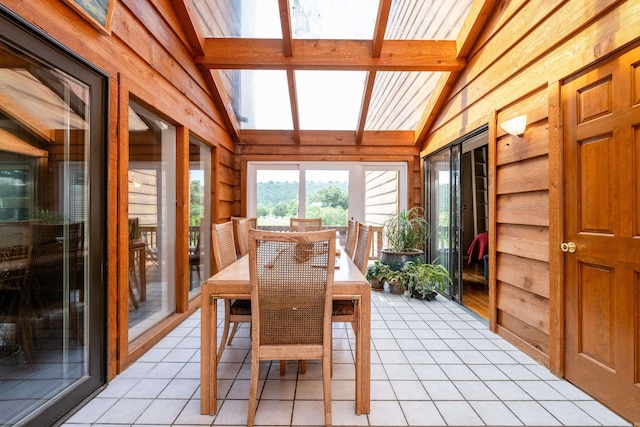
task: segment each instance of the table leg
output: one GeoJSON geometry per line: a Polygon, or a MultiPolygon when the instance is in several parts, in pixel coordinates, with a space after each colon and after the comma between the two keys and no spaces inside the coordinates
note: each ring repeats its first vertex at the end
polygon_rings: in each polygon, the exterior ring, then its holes
{"type": "Polygon", "coordinates": [[[358,311],[358,336],[356,344],[357,357],[359,360],[360,369],[356,368],[356,375],[360,377],[356,384],[356,414],[366,414],[370,413],[370,348],[371,337],[370,333],[371,317],[371,293],[364,291],[361,296],[361,304],[358,311]]]}
{"type": "Polygon", "coordinates": [[[203,292],[201,302],[201,397],[201,414],[214,415],[217,410],[217,305],[217,299],[213,298],[210,294],[203,292]]]}

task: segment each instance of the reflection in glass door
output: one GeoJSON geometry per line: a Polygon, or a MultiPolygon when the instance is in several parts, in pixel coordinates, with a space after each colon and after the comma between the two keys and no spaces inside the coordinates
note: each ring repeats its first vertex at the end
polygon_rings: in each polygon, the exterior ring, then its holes
{"type": "Polygon", "coordinates": [[[175,173],[176,131],[175,127],[132,100],[129,109],[129,173],[128,194],[130,235],[129,236],[129,341],[133,340],[175,311],[175,267],[176,181],[175,173]]]}
{"type": "Polygon", "coordinates": [[[458,209],[459,174],[457,169],[459,152],[459,146],[452,146],[425,159],[425,175],[426,183],[425,187],[426,195],[425,199],[427,204],[426,210],[427,220],[430,225],[430,238],[428,244],[428,261],[437,263],[446,267],[450,273],[453,282],[448,291],[449,296],[455,300],[460,301],[459,272],[458,221],[458,209]]]}
{"type": "Polygon", "coordinates": [[[201,284],[210,274],[210,244],[211,216],[210,212],[211,176],[211,148],[192,138],[189,145],[189,250],[188,258],[189,262],[189,295],[190,299],[199,294],[201,284]]]}
{"type": "Polygon", "coordinates": [[[0,425],[52,425],[62,415],[104,383],[104,281],[101,264],[104,251],[104,212],[102,180],[105,175],[103,114],[105,78],[71,60],[33,34],[27,32],[0,13],[0,98],[4,100],[0,106],[0,425]],[[16,40],[28,46],[29,52],[15,45],[16,40]]]}

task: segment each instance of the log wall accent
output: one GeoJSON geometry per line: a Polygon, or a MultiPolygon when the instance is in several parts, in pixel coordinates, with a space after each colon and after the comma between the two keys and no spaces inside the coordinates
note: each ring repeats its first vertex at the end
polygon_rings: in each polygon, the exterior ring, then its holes
{"type": "Polygon", "coordinates": [[[616,0],[593,2],[550,0],[542,4],[532,0],[499,1],[467,59],[468,65],[453,84],[439,114],[434,118],[420,155],[427,155],[489,122],[490,182],[494,185],[490,189],[491,216],[490,221],[490,324],[492,329],[534,358],[550,367],[554,373],[561,376],[563,362],[562,257],[558,255],[562,224],[559,184],[562,180],[559,163],[558,110],[557,88],[559,83],[582,69],[639,40],[640,15],[637,11],[637,2],[616,0]],[[498,124],[521,114],[528,114],[528,127],[522,137],[507,135],[498,124]]]}

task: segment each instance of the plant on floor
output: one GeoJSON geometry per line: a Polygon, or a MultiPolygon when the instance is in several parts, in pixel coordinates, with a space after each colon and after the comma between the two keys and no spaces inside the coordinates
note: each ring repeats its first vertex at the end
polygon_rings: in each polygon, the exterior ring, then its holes
{"type": "Polygon", "coordinates": [[[389,286],[389,290],[391,294],[401,295],[406,289],[406,274],[400,270],[390,270],[386,276],[386,280],[389,286]]]}
{"type": "Polygon", "coordinates": [[[405,276],[405,285],[408,291],[404,294],[409,298],[413,296],[423,299],[429,300],[435,297],[434,292],[444,293],[447,287],[452,281],[449,273],[443,265],[435,263],[425,263],[418,260],[416,261],[407,261],[403,267],[402,272],[405,276]]]}
{"type": "Polygon", "coordinates": [[[399,270],[406,261],[420,259],[424,253],[424,246],[429,235],[429,225],[424,216],[421,208],[414,207],[408,210],[402,210],[396,214],[388,216],[383,225],[383,230],[385,245],[381,252],[381,261],[391,266],[392,269],[399,270]]]}
{"type": "Polygon", "coordinates": [[[373,290],[380,291],[384,289],[384,285],[388,275],[391,270],[389,266],[379,262],[377,259],[373,264],[368,267],[365,273],[365,277],[369,282],[373,290]]]}

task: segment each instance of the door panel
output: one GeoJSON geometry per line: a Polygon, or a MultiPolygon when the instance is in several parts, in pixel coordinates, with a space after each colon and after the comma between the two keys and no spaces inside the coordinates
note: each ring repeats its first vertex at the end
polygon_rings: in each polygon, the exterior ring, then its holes
{"type": "Polygon", "coordinates": [[[565,377],[633,423],[640,423],[640,286],[640,241],[638,234],[640,219],[640,107],[638,103],[638,64],[640,60],[640,48],[637,48],[563,85],[564,161],[564,242],[576,242],[576,252],[565,254],[565,377]]]}

